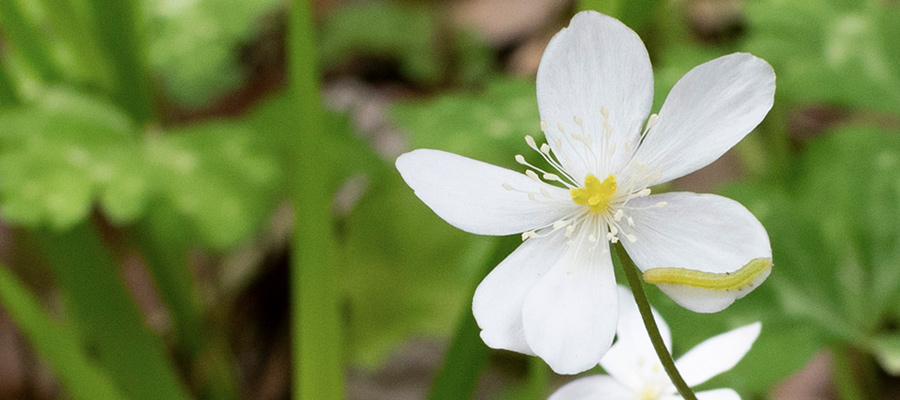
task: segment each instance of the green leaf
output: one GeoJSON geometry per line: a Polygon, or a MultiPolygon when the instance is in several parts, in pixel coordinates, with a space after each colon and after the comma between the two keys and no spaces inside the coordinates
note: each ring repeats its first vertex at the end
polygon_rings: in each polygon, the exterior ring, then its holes
{"type": "Polygon", "coordinates": [[[440,78],[442,66],[439,60],[439,53],[436,47],[437,35],[433,14],[428,9],[404,6],[393,2],[349,3],[331,14],[323,24],[318,45],[321,65],[327,68],[348,60],[355,56],[362,55],[386,58],[397,61],[404,75],[416,81],[432,81],[440,78]]]}
{"type": "Polygon", "coordinates": [[[873,340],[872,351],[878,361],[879,364],[885,371],[894,376],[900,376],[900,334],[894,333],[895,334],[883,335],[878,337],[873,340]]]}
{"type": "Polygon", "coordinates": [[[789,188],[779,188],[768,182],[732,186],[726,194],[743,202],[760,218],[770,234],[776,266],[772,277],[783,276],[766,284],[778,287],[778,297],[785,311],[812,319],[835,336],[859,346],[893,315],[894,305],[900,293],[900,271],[895,267],[900,251],[900,228],[892,222],[900,217],[900,157],[900,140],[892,133],[869,128],[851,128],[847,127],[811,142],[795,170],[796,175],[789,188]]]}
{"type": "Polygon", "coordinates": [[[629,0],[624,1],[620,0],[582,0],[578,2],[578,10],[595,10],[611,16],[619,20],[629,27],[636,31],[641,31],[644,27],[653,17],[655,8],[659,0],[629,0]]]}
{"type": "Polygon", "coordinates": [[[900,218],[897,206],[900,200],[900,141],[894,133],[868,128],[846,128],[825,137],[811,145],[804,158],[804,169],[810,173],[801,186],[801,206],[808,210],[814,210],[829,248],[834,249],[839,263],[838,273],[843,273],[840,288],[851,288],[855,282],[859,286],[857,290],[845,295],[848,301],[855,299],[859,302],[849,313],[848,317],[864,318],[860,326],[874,328],[892,306],[892,302],[900,289],[900,271],[895,267],[900,245],[900,227],[890,221],[900,218]],[[856,270],[858,277],[845,275],[856,270]],[[864,315],[858,315],[864,309],[864,315]]]}
{"type": "Polygon", "coordinates": [[[259,228],[274,206],[283,179],[272,141],[250,129],[247,125],[235,122],[212,122],[170,130],[165,136],[150,139],[145,146],[149,179],[155,191],[151,212],[155,219],[171,213],[183,219],[200,244],[216,248],[225,248],[249,237],[259,228]]]}
{"type": "Polygon", "coordinates": [[[108,190],[119,190],[130,188],[132,195],[118,207],[113,207],[112,216],[125,219],[133,216],[141,203],[143,181],[125,173],[139,167],[141,161],[135,156],[131,138],[133,130],[128,119],[108,104],[74,93],[59,90],[46,93],[37,106],[13,108],[0,112],[0,175],[5,177],[0,183],[0,203],[4,217],[12,222],[28,226],[49,226],[59,229],[66,229],[84,220],[90,210],[93,198],[108,190]],[[111,184],[117,182],[123,185],[109,189],[111,184]]]}
{"type": "MultiPolygon", "coordinates": [[[[384,162],[373,150],[368,141],[363,139],[354,130],[347,116],[325,111],[323,118],[326,133],[318,139],[325,143],[317,149],[317,154],[302,148],[304,156],[314,157],[317,161],[316,170],[330,182],[329,191],[336,192],[345,179],[361,172],[384,173],[384,162]]],[[[282,95],[268,100],[258,108],[252,111],[248,117],[248,123],[255,131],[275,137],[282,137],[296,131],[291,120],[296,112],[296,108],[289,97],[282,95]]],[[[280,146],[272,152],[283,158],[282,162],[289,163],[297,159],[293,149],[288,146],[280,146]]]]}
{"type": "Polygon", "coordinates": [[[251,40],[268,13],[273,13],[278,4],[277,0],[202,0],[175,4],[165,0],[148,1],[150,6],[147,18],[149,62],[162,81],[165,91],[178,103],[190,106],[202,105],[228,91],[236,89],[243,83],[246,73],[241,63],[239,49],[251,40]]]}
{"type": "Polygon", "coordinates": [[[845,312],[845,305],[837,291],[841,290],[836,250],[827,245],[817,220],[797,204],[797,194],[769,182],[733,184],[722,191],[725,196],[739,201],[758,217],[769,233],[773,253],[774,267],[771,275],[764,284],[723,311],[714,315],[693,313],[679,306],[657,289],[648,290],[651,301],[672,328],[676,356],[683,354],[702,341],[740,326],[757,321],[762,321],[762,334],[746,357],[733,370],[718,377],[701,386],[700,390],[721,387],[732,387],[744,396],[764,396],[778,383],[804,366],[812,356],[836,337],[852,342],[864,337],[864,333],[845,312]]]}
{"type": "Polygon", "coordinates": [[[687,310],[676,304],[656,288],[649,285],[645,286],[652,305],[664,317],[672,332],[675,360],[701,342],[735,328],[757,321],[762,321],[762,333],[747,356],[732,370],[717,377],[702,385],[699,390],[729,387],[748,397],[762,397],[768,394],[772,387],[803,367],[814,354],[825,345],[828,334],[822,327],[811,323],[804,317],[775,312],[772,307],[778,304],[776,298],[778,290],[772,284],[783,278],[778,276],[779,270],[788,268],[776,258],[773,273],[763,285],[725,310],[715,314],[700,314],[687,310]]]}
{"type": "Polygon", "coordinates": [[[397,124],[409,135],[410,147],[440,149],[491,163],[513,167],[515,154],[528,150],[524,140],[526,134],[541,138],[534,82],[516,79],[501,78],[489,82],[487,87],[480,93],[453,93],[425,101],[419,100],[396,104],[392,110],[392,115],[397,124]]]}
{"type": "Polygon", "coordinates": [[[799,324],[793,319],[771,316],[763,319],[761,334],[749,352],[733,369],[714,378],[700,386],[698,390],[712,389],[724,387],[732,388],[747,397],[763,398],[771,393],[772,388],[806,365],[815,354],[821,350],[826,342],[821,330],[815,327],[799,324]]]}
{"type": "Polygon", "coordinates": [[[58,230],[65,230],[85,220],[94,204],[98,204],[113,223],[124,224],[133,222],[149,213],[156,219],[167,213],[179,218],[195,243],[214,248],[224,248],[247,238],[257,230],[272,208],[281,189],[282,174],[278,166],[278,153],[271,138],[261,135],[240,121],[207,123],[170,130],[164,136],[152,136],[140,142],[134,139],[134,128],[127,116],[108,104],[77,93],[58,90],[47,93],[36,106],[13,108],[0,113],[0,173],[7,178],[0,181],[0,211],[10,222],[31,227],[51,227],[58,230]]]}
{"type": "MultiPolygon", "coordinates": [[[[896,302],[900,293],[900,272],[896,267],[900,237],[900,230],[893,221],[900,217],[900,140],[892,133],[870,128],[846,127],[812,141],[804,153],[789,187],[779,187],[765,181],[730,186],[725,194],[742,202],[762,221],[771,238],[775,267],[768,281],[748,297],[739,301],[723,314],[754,305],[754,296],[763,295],[769,303],[752,306],[761,312],[776,302],[785,313],[774,321],[775,330],[786,333],[772,339],[760,338],[756,346],[764,346],[766,356],[777,361],[742,363],[731,376],[740,377],[749,376],[751,381],[730,383],[735,388],[745,384],[753,392],[758,379],[768,381],[765,374],[774,374],[792,361],[779,356],[779,349],[769,349],[769,341],[781,347],[785,355],[801,349],[804,355],[834,340],[873,352],[885,368],[893,368],[893,334],[880,331],[896,317],[896,302]],[[772,370],[751,371],[754,365],[765,365],[772,370]]],[[[764,336],[774,315],[762,316],[764,336]]]]}
{"type": "Polygon", "coordinates": [[[32,295],[5,266],[0,265],[0,303],[43,360],[47,361],[66,390],[76,400],[112,400],[125,399],[108,375],[93,362],[80,345],[75,334],[69,327],[52,320],[44,311],[32,295]]]}
{"type": "Polygon", "coordinates": [[[779,95],[794,102],[825,102],[858,108],[900,112],[900,72],[892,62],[896,56],[892,54],[892,43],[897,39],[882,20],[896,20],[896,10],[868,2],[845,2],[841,0],[783,2],[774,0],[748,3],[747,13],[752,33],[746,47],[754,54],[769,61],[779,74],[779,95]]]}
{"type": "Polygon", "coordinates": [[[774,301],[779,301],[784,311],[798,318],[809,318],[819,323],[823,329],[833,329],[836,335],[851,337],[856,335],[852,325],[843,320],[843,305],[839,297],[834,295],[840,284],[837,275],[837,254],[833,248],[825,245],[825,240],[815,220],[806,216],[793,202],[793,197],[770,183],[732,185],[722,192],[727,196],[739,201],[758,217],[768,231],[773,250],[774,269],[772,275],[762,288],[762,293],[770,292],[774,301]]]}
{"type": "Polygon", "coordinates": [[[445,223],[420,201],[396,173],[374,175],[369,191],[342,224],[342,238],[339,252],[344,270],[342,279],[347,298],[348,323],[346,337],[351,346],[351,361],[365,366],[373,366],[399,343],[415,335],[444,336],[451,334],[456,320],[450,316],[459,315],[469,301],[464,294],[485,253],[484,241],[490,239],[466,234],[445,223]]]}
{"type": "Polygon", "coordinates": [[[466,85],[480,84],[489,78],[494,69],[495,59],[495,55],[492,49],[488,47],[487,43],[478,33],[469,31],[461,31],[455,33],[455,55],[458,61],[458,68],[459,80],[466,85]]]}

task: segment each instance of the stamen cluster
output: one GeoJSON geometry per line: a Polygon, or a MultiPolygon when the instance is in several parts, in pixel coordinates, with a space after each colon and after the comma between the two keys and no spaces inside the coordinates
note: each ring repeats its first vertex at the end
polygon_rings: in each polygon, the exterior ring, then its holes
{"type": "MultiPolygon", "coordinates": [[[[626,214],[632,209],[626,205],[632,199],[649,196],[651,191],[647,186],[655,181],[661,175],[661,169],[650,175],[648,166],[634,159],[629,163],[636,168],[619,173],[625,186],[620,185],[616,174],[610,173],[612,157],[616,153],[617,145],[612,139],[613,130],[609,120],[609,110],[601,106],[602,123],[601,148],[609,151],[594,152],[594,135],[584,128],[583,120],[576,115],[572,119],[580,129],[580,133],[566,134],[562,125],[556,127],[566,140],[566,144],[574,148],[579,161],[597,173],[587,173],[582,182],[573,174],[572,161],[568,156],[562,159],[557,158],[563,140],[557,137],[555,147],[544,143],[539,145],[531,135],[525,137],[526,144],[541,156],[555,172],[549,172],[527,161],[523,155],[515,155],[516,162],[529,168],[524,174],[536,182],[561,184],[570,191],[571,201],[583,207],[549,226],[522,233],[522,240],[546,236],[562,228],[566,228],[565,235],[570,238],[579,229],[587,229],[591,232],[585,237],[591,242],[597,242],[601,237],[612,243],[618,243],[622,222],[634,227],[634,219],[626,214]],[[608,176],[601,181],[598,176],[608,176]]],[[[560,200],[541,187],[538,193],[516,188],[505,182],[503,186],[506,190],[523,192],[531,201],[551,202],[560,200]]],[[[649,119],[642,136],[646,134],[656,122],[657,117],[654,113],[649,119]]],[[[632,156],[636,148],[630,142],[626,142],[625,151],[632,156]]],[[[625,234],[626,239],[634,243],[638,238],[630,234],[625,234]]],[[[542,120],[541,127],[546,136],[547,124],[542,120]]],[[[664,207],[666,202],[657,202],[654,207],[664,207]]]]}

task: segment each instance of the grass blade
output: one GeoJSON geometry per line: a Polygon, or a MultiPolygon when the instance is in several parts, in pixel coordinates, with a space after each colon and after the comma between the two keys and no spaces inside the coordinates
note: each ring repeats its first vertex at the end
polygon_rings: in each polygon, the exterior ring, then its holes
{"type": "Polygon", "coordinates": [[[30,342],[42,359],[47,361],[66,390],[76,400],[114,400],[125,399],[109,377],[91,361],[87,357],[73,332],[63,325],[49,318],[37,301],[5,266],[0,265],[0,302],[19,328],[22,333],[30,342]]]}
{"type": "Polygon", "coordinates": [[[99,46],[97,39],[87,24],[83,7],[76,8],[70,0],[42,0],[44,12],[55,34],[55,38],[71,47],[71,52],[80,76],[85,78],[98,87],[108,91],[113,87],[110,81],[110,74],[108,62],[99,46]]]}
{"type": "MultiPolygon", "coordinates": [[[[471,398],[475,390],[480,373],[487,364],[489,359],[489,349],[482,341],[480,337],[480,330],[474,318],[471,307],[465,307],[443,364],[432,384],[428,400],[455,400],[471,398]]],[[[480,268],[479,273],[468,292],[468,299],[472,298],[478,285],[484,277],[521,243],[519,236],[511,236],[497,239],[491,254],[480,268]]]]}
{"type": "Polygon", "coordinates": [[[135,240],[142,251],[163,301],[172,315],[173,327],[180,349],[192,362],[192,376],[200,392],[209,400],[227,400],[237,398],[237,389],[232,371],[233,361],[228,353],[228,347],[224,339],[214,335],[219,334],[205,325],[188,259],[188,248],[180,238],[173,238],[172,229],[179,229],[151,218],[147,218],[139,225],[135,234],[135,240]]]}
{"type": "Polygon", "coordinates": [[[113,85],[115,89],[113,96],[122,107],[128,111],[138,124],[142,125],[150,120],[154,115],[149,77],[146,61],[145,43],[139,33],[140,9],[136,0],[90,0],[90,4],[96,26],[95,31],[116,78],[113,85]]]}
{"type": "Polygon", "coordinates": [[[8,68],[3,61],[2,53],[0,53],[0,108],[11,106],[16,104],[19,102],[17,91],[9,74],[8,68]]]}
{"type": "Polygon", "coordinates": [[[118,267],[105,248],[97,233],[89,223],[84,223],[66,232],[43,232],[38,235],[37,240],[47,258],[55,279],[66,298],[68,310],[86,344],[96,351],[100,365],[104,367],[121,390],[132,399],[190,399],[169,360],[163,342],[150,331],[136,305],[124,286],[118,267]]]}
{"type": "Polygon", "coordinates": [[[50,43],[44,34],[38,31],[36,27],[24,15],[17,0],[5,0],[0,2],[0,30],[5,38],[22,56],[35,71],[41,79],[50,82],[58,80],[60,76],[59,70],[57,65],[51,56],[50,43]]]}
{"type": "Polygon", "coordinates": [[[136,241],[141,249],[163,301],[172,314],[173,328],[180,346],[191,359],[195,359],[199,355],[202,345],[202,318],[193,284],[193,278],[187,256],[187,248],[175,240],[167,241],[161,238],[165,236],[166,227],[153,226],[152,218],[148,218],[139,226],[135,236],[136,241]]]}

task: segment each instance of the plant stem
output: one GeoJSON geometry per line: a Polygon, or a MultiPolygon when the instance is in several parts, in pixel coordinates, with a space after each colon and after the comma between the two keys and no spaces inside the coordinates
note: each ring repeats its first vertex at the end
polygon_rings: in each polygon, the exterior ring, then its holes
{"type": "MultiPolygon", "coordinates": [[[[459,317],[455,333],[442,365],[434,379],[428,396],[428,400],[450,400],[471,398],[476,388],[481,371],[486,367],[489,361],[489,350],[483,343],[480,337],[480,329],[476,322],[469,302],[459,317]]],[[[472,299],[477,286],[488,274],[495,267],[521,243],[521,239],[515,236],[494,239],[490,249],[490,253],[483,261],[467,292],[466,299],[472,299]]]]}
{"type": "Polygon", "coordinates": [[[837,345],[832,347],[832,372],[835,386],[841,399],[846,400],[860,400],[868,398],[862,389],[855,371],[853,362],[851,358],[851,348],[847,345],[837,345]]]}
{"type": "Polygon", "coordinates": [[[26,15],[20,7],[19,2],[6,0],[0,2],[0,25],[3,29],[5,42],[11,45],[33,69],[36,74],[43,80],[51,83],[59,80],[61,74],[50,49],[50,42],[26,15]]]}
{"type": "Polygon", "coordinates": [[[91,29],[86,21],[87,16],[82,12],[84,7],[77,9],[72,0],[42,0],[41,2],[50,26],[54,32],[56,40],[61,41],[69,46],[81,79],[85,79],[97,87],[107,91],[112,91],[114,83],[110,80],[112,72],[109,66],[109,61],[103,52],[98,41],[99,37],[91,29]]]}
{"type": "Polygon", "coordinates": [[[186,400],[191,398],[179,377],[166,349],[163,340],[151,331],[133,298],[126,288],[118,265],[104,244],[98,230],[87,220],[66,231],[41,230],[35,232],[35,238],[66,301],[67,313],[78,330],[81,339],[94,355],[99,366],[106,370],[125,396],[133,399],[186,400]]]}
{"type": "Polygon", "coordinates": [[[292,246],[291,279],[291,324],[293,368],[293,398],[300,400],[335,400],[343,398],[343,354],[341,350],[341,329],[338,302],[338,271],[333,255],[335,245],[331,206],[331,182],[328,174],[321,172],[323,160],[311,155],[328,153],[324,127],[324,112],[321,105],[311,2],[307,0],[294,0],[290,11],[288,35],[288,61],[290,88],[298,118],[293,130],[286,131],[283,143],[290,153],[286,165],[291,177],[291,192],[296,218],[292,246]]]}
{"type": "Polygon", "coordinates": [[[114,91],[113,96],[120,106],[127,110],[131,116],[139,125],[143,125],[153,119],[155,112],[153,102],[149,71],[146,62],[146,52],[142,35],[142,18],[140,2],[136,0],[92,0],[88,2],[91,7],[97,38],[114,76],[114,91]]]}
{"type": "Polygon", "coordinates": [[[529,357],[528,374],[528,383],[527,398],[535,400],[541,400],[546,398],[546,394],[549,383],[550,375],[548,367],[543,360],[537,357],[529,357]]]}
{"type": "Polygon", "coordinates": [[[170,240],[171,235],[166,235],[168,225],[160,226],[160,223],[152,218],[146,218],[135,231],[134,239],[143,254],[162,299],[172,314],[173,330],[176,335],[179,349],[184,351],[193,360],[197,358],[201,350],[203,340],[202,312],[197,301],[194,280],[187,257],[187,247],[175,240],[170,240]]]}
{"type": "Polygon", "coordinates": [[[697,400],[696,396],[690,388],[685,382],[677,369],[669,351],[666,349],[665,344],[660,334],[645,293],[643,289],[641,277],[638,276],[638,270],[634,263],[630,258],[620,243],[615,244],[617,254],[630,286],[644,323],[655,350],[667,374],[683,398],[687,400],[697,400]]]}
{"type": "Polygon", "coordinates": [[[48,363],[71,398],[78,400],[126,400],[106,371],[100,368],[81,345],[73,328],[55,321],[41,306],[39,302],[25,287],[8,268],[0,264],[0,301],[2,308],[16,324],[22,334],[32,345],[40,357],[48,363]]]}
{"type": "Polygon", "coordinates": [[[0,108],[14,105],[19,102],[18,94],[4,62],[2,52],[0,52],[0,108]]]}

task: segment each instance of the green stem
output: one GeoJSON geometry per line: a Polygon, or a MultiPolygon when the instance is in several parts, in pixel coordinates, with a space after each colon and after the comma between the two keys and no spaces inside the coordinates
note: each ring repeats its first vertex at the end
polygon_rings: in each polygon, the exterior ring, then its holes
{"type": "Polygon", "coordinates": [[[237,398],[238,389],[231,369],[234,362],[227,351],[228,346],[217,330],[204,323],[203,312],[198,300],[195,283],[188,257],[188,247],[181,235],[172,235],[179,222],[157,217],[144,219],[137,227],[133,235],[134,240],[141,250],[161,296],[172,316],[173,330],[176,335],[179,348],[191,361],[192,378],[205,399],[216,400],[231,400],[237,398]]]}
{"type": "Polygon", "coordinates": [[[197,358],[202,348],[202,315],[194,288],[194,280],[187,257],[187,247],[176,240],[167,240],[166,225],[162,226],[152,218],[147,218],[135,231],[134,239],[143,254],[163,301],[172,313],[173,329],[180,347],[192,360],[197,358]]]}
{"type": "Polygon", "coordinates": [[[115,75],[113,96],[124,107],[138,124],[145,124],[152,118],[154,113],[150,82],[150,75],[145,62],[145,47],[140,32],[140,8],[137,0],[91,0],[93,19],[101,46],[115,75]]]}
{"type": "Polygon", "coordinates": [[[696,396],[681,376],[660,334],[642,285],[642,279],[638,275],[638,269],[628,255],[620,243],[615,244],[617,254],[630,286],[644,323],[655,350],[667,374],[683,398],[687,400],[697,400],[696,396]]]}
{"type": "Polygon", "coordinates": [[[47,38],[22,11],[17,1],[4,0],[0,2],[0,28],[6,40],[25,60],[44,81],[51,82],[58,80],[61,75],[58,67],[51,54],[50,42],[47,38]]]}
{"type": "Polygon", "coordinates": [[[343,354],[341,350],[341,330],[338,303],[338,270],[332,254],[335,246],[331,208],[331,186],[328,174],[321,172],[322,160],[309,154],[327,154],[323,115],[319,91],[319,73],[317,68],[311,3],[307,0],[295,0],[290,12],[288,35],[288,63],[290,87],[298,117],[295,128],[299,134],[286,135],[284,143],[291,153],[288,169],[292,176],[291,192],[296,218],[292,247],[291,282],[293,381],[293,395],[296,400],[327,400],[343,398],[343,354]]]}
{"type": "Polygon", "coordinates": [[[788,124],[786,112],[781,107],[774,107],[767,118],[768,125],[766,125],[762,132],[766,142],[766,154],[765,158],[770,165],[768,170],[769,176],[776,177],[782,177],[786,176],[790,173],[791,155],[791,145],[789,136],[787,130],[788,124]]]}
{"type": "Polygon", "coordinates": [[[862,400],[868,398],[860,386],[858,378],[857,378],[851,356],[851,351],[849,347],[845,345],[839,345],[832,348],[832,371],[835,385],[838,391],[840,398],[844,400],[862,400]]]}
{"type": "MultiPolygon", "coordinates": [[[[450,400],[471,398],[476,388],[480,373],[489,361],[489,351],[480,338],[480,330],[474,318],[471,306],[467,306],[461,313],[453,338],[442,365],[434,379],[428,396],[428,400],[450,400]]],[[[466,299],[471,299],[478,285],[491,270],[496,266],[520,244],[521,240],[515,236],[495,239],[490,252],[490,256],[485,258],[477,274],[470,285],[466,299]]]]}
{"type": "Polygon", "coordinates": [[[18,95],[11,76],[10,75],[7,67],[4,61],[2,52],[0,52],[0,108],[11,106],[17,104],[19,101],[18,95]]]}
{"type": "Polygon", "coordinates": [[[126,399],[103,369],[99,368],[80,344],[77,336],[70,326],[64,325],[54,320],[44,311],[39,302],[24,286],[8,268],[0,264],[0,301],[2,307],[16,324],[24,337],[28,339],[38,354],[47,362],[71,397],[77,400],[122,400],[126,399]]]}
{"type": "Polygon", "coordinates": [[[132,398],[185,400],[190,398],[174,368],[162,340],[150,330],[136,304],[125,286],[118,266],[104,245],[98,232],[89,222],[84,222],[65,232],[49,231],[38,231],[35,237],[45,256],[54,278],[65,297],[68,314],[76,325],[86,346],[96,354],[99,365],[105,369],[125,395],[132,398]]]}
{"type": "Polygon", "coordinates": [[[466,307],[459,321],[453,338],[442,366],[438,372],[432,384],[428,398],[430,400],[448,400],[470,398],[475,390],[480,373],[489,362],[489,351],[481,341],[479,334],[480,330],[472,314],[471,307],[466,307]]]}
{"type": "Polygon", "coordinates": [[[71,47],[79,74],[91,83],[105,90],[111,90],[110,73],[109,67],[97,40],[97,36],[88,27],[84,13],[73,5],[71,0],[42,0],[43,8],[57,39],[71,47]]]}
{"type": "Polygon", "coordinates": [[[528,382],[528,389],[527,394],[528,398],[535,400],[540,400],[545,399],[550,376],[548,368],[545,362],[541,359],[537,357],[529,357],[528,382]]]}
{"type": "Polygon", "coordinates": [[[775,107],[769,113],[758,129],[761,135],[749,135],[746,141],[740,143],[735,149],[748,175],[758,178],[766,178],[775,183],[781,183],[791,177],[791,143],[786,129],[788,125],[785,113],[780,107],[775,107]]]}

